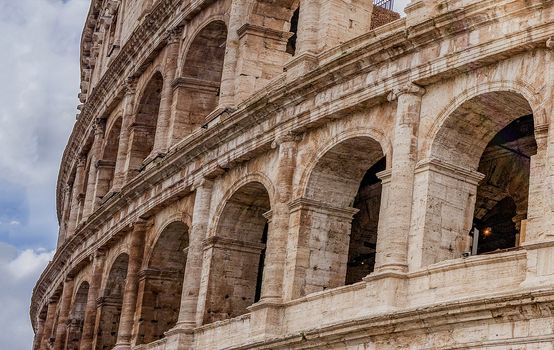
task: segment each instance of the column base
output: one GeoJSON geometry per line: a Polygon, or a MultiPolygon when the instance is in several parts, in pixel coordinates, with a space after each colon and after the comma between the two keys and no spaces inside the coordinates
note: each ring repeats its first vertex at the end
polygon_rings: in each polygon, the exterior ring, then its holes
{"type": "Polygon", "coordinates": [[[282,335],[283,304],[280,298],[268,298],[250,306],[248,309],[251,313],[251,328],[250,332],[251,339],[258,341],[276,337],[282,335]]]}
{"type": "Polygon", "coordinates": [[[183,323],[175,325],[175,327],[165,333],[166,343],[166,348],[171,349],[180,349],[185,350],[192,349],[193,345],[194,337],[194,331],[195,325],[187,323],[183,323]]]}
{"type": "Polygon", "coordinates": [[[143,162],[141,169],[145,169],[150,168],[149,165],[151,165],[156,159],[165,157],[166,153],[167,155],[167,150],[153,150],[147,157],[143,162]]]}
{"type": "Polygon", "coordinates": [[[117,343],[113,349],[114,350],[130,350],[131,348],[131,344],[129,343],[117,343]]]}
{"type": "Polygon", "coordinates": [[[554,286],[554,240],[549,240],[547,241],[532,241],[524,243],[522,246],[527,252],[527,264],[526,279],[519,285],[523,288],[530,289],[540,289],[554,286]]]}
{"type": "Polygon", "coordinates": [[[285,65],[284,69],[286,72],[286,82],[288,83],[293,81],[305,75],[309,72],[317,68],[319,64],[319,60],[316,54],[309,52],[305,52],[295,57],[285,65]]]}
{"type": "Polygon", "coordinates": [[[404,307],[406,299],[406,282],[408,278],[405,272],[390,271],[386,272],[379,271],[371,274],[362,279],[367,283],[366,288],[368,288],[371,299],[376,301],[373,305],[379,305],[378,308],[373,310],[381,312],[390,312],[398,310],[404,307]]]}

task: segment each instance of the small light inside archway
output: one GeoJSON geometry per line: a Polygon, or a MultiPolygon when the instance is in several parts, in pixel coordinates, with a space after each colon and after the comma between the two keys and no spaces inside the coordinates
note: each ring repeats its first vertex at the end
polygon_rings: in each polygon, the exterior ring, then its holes
{"type": "Polygon", "coordinates": [[[485,227],[487,228],[483,229],[483,236],[487,238],[488,237],[490,237],[493,233],[493,231],[491,227],[485,227]]]}

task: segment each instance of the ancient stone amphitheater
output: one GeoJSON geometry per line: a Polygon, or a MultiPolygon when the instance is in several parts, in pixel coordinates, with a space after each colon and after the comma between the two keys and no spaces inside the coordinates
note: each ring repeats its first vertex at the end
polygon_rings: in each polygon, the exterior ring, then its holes
{"type": "Polygon", "coordinates": [[[57,191],[57,204],[60,227],[58,251],[35,286],[30,312],[35,334],[34,349],[346,349],[351,350],[438,349],[554,349],[554,2],[550,0],[412,0],[403,18],[391,11],[391,1],[353,0],[93,0],[82,37],[80,111],[61,163],[57,191]]]}

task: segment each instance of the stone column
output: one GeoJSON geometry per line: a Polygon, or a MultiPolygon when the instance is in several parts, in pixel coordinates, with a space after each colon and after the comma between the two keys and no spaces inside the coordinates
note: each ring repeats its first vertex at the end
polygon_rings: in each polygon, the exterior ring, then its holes
{"type": "Polygon", "coordinates": [[[321,3],[321,0],[302,0],[300,3],[299,21],[298,26],[296,56],[308,53],[313,55],[318,52],[319,21],[319,11],[321,3]]]}
{"type": "Polygon", "coordinates": [[[267,250],[266,254],[261,299],[266,302],[269,301],[280,302],[283,297],[283,285],[284,269],[286,257],[288,232],[290,215],[289,203],[291,199],[293,188],[293,180],[296,162],[297,146],[297,142],[302,138],[294,134],[288,134],[276,138],[274,146],[279,148],[279,155],[276,178],[276,200],[272,209],[272,219],[268,237],[267,250]]]}
{"type": "Polygon", "coordinates": [[[58,319],[57,329],[56,329],[54,345],[53,350],[60,350],[64,349],[67,329],[67,322],[71,306],[73,292],[74,282],[72,278],[67,278],[64,283],[62,294],[60,301],[60,309],[58,319]]]}
{"type": "Polygon", "coordinates": [[[550,120],[548,125],[535,125],[535,137],[537,144],[537,153],[531,157],[530,169],[529,190],[526,237],[522,245],[527,251],[527,274],[522,286],[531,288],[553,286],[552,277],[554,273],[554,234],[552,230],[554,219],[554,201],[551,194],[554,189],[554,122],[553,113],[549,112],[550,120]]]}
{"type": "Polygon", "coordinates": [[[134,104],[136,92],[136,79],[128,78],[125,84],[125,95],[123,105],[122,123],[120,132],[118,148],[113,182],[111,192],[119,192],[125,183],[127,169],[125,168],[129,141],[129,129],[134,118],[133,117],[134,104]]]}
{"type": "Polygon", "coordinates": [[[173,93],[172,83],[176,76],[181,38],[182,36],[182,27],[178,27],[168,32],[167,44],[165,48],[164,70],[165,68],[164,80],[162,90],[154,144],[152,152],[148,158],[153,159],[158,155],[167,153],[169,145],[169,130],[173,93]]]}
{"type": "Polygon", "coordinates": [[[79,197],[81,190],[83,187],[84,175],[86,160],[85,156],[80,156],[77,161],[76,172],[75,178],[73,182],[73,186],[71,196],[71,206],[68,221],[67,231],[66,236],[67,238],[74,234],[78,223],[78,219],[80,207],[79,202],[79,197]]]}
{"type": "Polygon", "coordinates": [[[133,224],[133,231],[131,232],[130,243],[128,269],[124,291],[119,327],[115,349],[119,350],[131,348],[131,340],[134,317],[136,308],[138,287],[138,279],[144,253],[144,247],[145,235],[147,227],[146,222],[142,220],[133,224]]]}
{"type": "Polygon", "coordinates": [[[202,242],[206,239],[213,186],[213,181],[206,179],[202,179],[196,186],[195,202],[191,228],[189,238],[189,244],[183,286],[180,311],[178,323],[178,327],[193,328],[196,326],[196,313],[202,268],[202,263],[203,247],[202,242]]]}
{"type": "Polygon", "coordinates": [[[104,268],[105,256],[104,252],[100,251],[95,254],[93,262],[93,269],[86,304],[82,335],[80,345],[80,350],[91,350],[95,332],[95,328],[97,309],[97,299],[99,296],[104,268]]]}
{"type": "Polygon", "coordinates": [[[402,273],[407,271],[407,264],[408,240],[411,220],[412,200],[414,181],[414,174],[417,157],[417,143],[422,96],[426,90],[416,85],[410,83],[390,93],[389,100],[398,100],[395,125],[393,146],[392,165],[390,183],[385,205],[387,209],[379,229],[375,269],[378,272],[398,272],[402,273]]]}
{"type": "Polygon", "coordinates": [[[240,41],[238,32],[244,21],[247,17],[250,1],[246,0],[233,0],[231,4],[227,39],[226,44],[226,51],[223,68],[220,89],[219,106],[233,106],[236,104],[235,99],[235,83],[238,59],[239,57],[239,45],[240,41]]]}
{"type": "Polygon", "coordinates": [[[105,128],[105,119],[98,118],[95,123],[94,130],[95,135],[91,150],[91,163],[88,176],[88,182],[85,197],[85,202],[83,212],[82,220],[86,220],[90,215],[94,211],[95,205],[94,191],[96,186],[96,174],[97,170],[96,165],[97,160],[99,160],[101,156],[102,146],[104,138],[105,128]]]}
{"type": "Polygon", "coordinates": [[[63,199],[61,216],[59,233],[57,247],[59,248],[65,241],[68,237],[67,226],[68,228],[68,215],[71,203],[71,187],[66,184],[63,189],[63,199]]]}
{"type": "Polygon", "coordinates": [[[39,348],[42,349],[50,349],[50,345],[53,341],[53,339],[51,340],[56,313],[57,305],[57,301],[50,300],[48,304],[47,310],[47,314],[44,327],[42,339],[40,339],[40,343],[39,348]]]}

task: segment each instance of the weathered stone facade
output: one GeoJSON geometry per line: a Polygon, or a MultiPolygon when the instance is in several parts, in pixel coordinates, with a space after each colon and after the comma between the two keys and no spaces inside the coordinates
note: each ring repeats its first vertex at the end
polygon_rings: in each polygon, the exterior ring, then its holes
{"type": "Polygon", "coordinates": [[[93,0],[82,38],[80,113],[62,159],[56,199],[60,229],[58,250],[36,285],[32,298],[31,317],[35,333],[34,349],[442,349],[554,349],[554,2],[549,0],[412,0],[402,20],[364,0],[93,0]]]}

